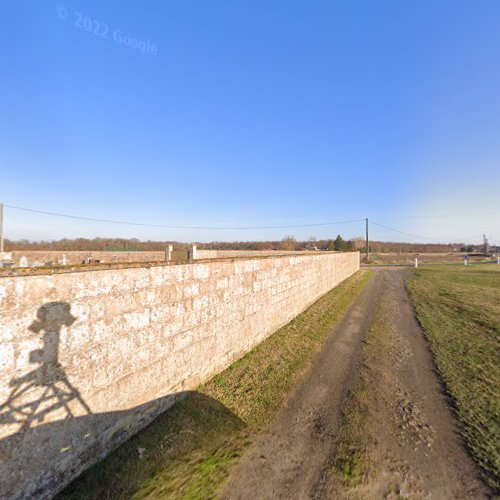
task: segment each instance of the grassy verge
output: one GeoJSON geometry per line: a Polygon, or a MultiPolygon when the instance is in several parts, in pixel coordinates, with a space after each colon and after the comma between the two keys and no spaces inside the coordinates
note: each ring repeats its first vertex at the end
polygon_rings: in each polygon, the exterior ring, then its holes
{"type": "Polygon", "coordinates": [[[500,487],[500,345],[500,265],[483,265],[485,266],[420,268],[415,274],[415,278],[407,284],[420,321],[426,333],[438,367],[447,389],[455,403],[458,416],[461,422],[464,436],[474,458],[480,465],[489,484],[498,491],[500,487]]]}
{"type": "Polygon", "coordinates": [[[367,459],[365,451],[363,426],[363,422],[361,418],[363,411],[362,407],[365,394],[360,388],[351,392],[343,416],[345,422],[344,426],[341,430],[339,441],[333,462],[333,473],[337,476],[344,487],[351,488],[360,484],[367,468],[367,459]]]}
{"type": "Polygon", "coordinates": [[[335,324],[368,281],[370,272],[360,271],[321,298],[304,312],[223,372],[178,403],[100,463],[87,471],[61,494],[59,498],[78,499],[172,498],[214,498],[223,485],[230,467],[259,432],[266,427],[281,408],[284,402],[335,324]]]}
{"type": "Polygon", "coordinates": [[[373,404],[372,399],[377,396],[376,386],[384,375],[380,362],[388,348],[387,331],[387,305],[383,302],[377,308],[374,318],[366,335],[360,357],[359,365],[353,385],[350,389],[342,414],[342,424],[339,434],[332,472],[343,488],[337,488],[336,496],[341,497],[343,493],[361,484],[369,469],[374,465],[369,459],[367,449],[373,442],[371,435],[369,405],[373,404]]]}

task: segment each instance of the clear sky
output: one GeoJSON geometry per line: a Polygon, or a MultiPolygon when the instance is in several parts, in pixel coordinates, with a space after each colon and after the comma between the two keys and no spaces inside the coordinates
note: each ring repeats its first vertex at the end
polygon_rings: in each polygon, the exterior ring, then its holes
{"type": "MultiPolygon", "coordinates": [[[[500,245],[500,4],[499,0],[263,1],[100,1],[2,0],[0,8],[3,24],[0,36],[0,201],[12,205],[92,217],[172,225],[203,226],[261,226],[315,223],[369,217],[388,226],[443,241],[479,241],[483,232],[500,245]]],[[[362,224],[290,229],[219,230],[150,228],[87,222],[6,210],[6,237],[31,239],[89,236],[192,240],[278,239],[290,233],[299,238],[362,235],[362,224]]],[[[373,238],[405,241],[424,240],[372,227],[373,238]]]]}

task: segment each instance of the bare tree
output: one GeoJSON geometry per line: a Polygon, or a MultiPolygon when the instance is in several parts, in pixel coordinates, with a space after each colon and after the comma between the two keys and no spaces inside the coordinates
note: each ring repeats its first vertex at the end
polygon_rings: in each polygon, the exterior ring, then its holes
{"type": "Polygon", "coordinates": [[[282,239],[281,244],[281,249],[284,250],[296,250],[298,247],[297,240],[291,235],[287,235],[282,239]]]}

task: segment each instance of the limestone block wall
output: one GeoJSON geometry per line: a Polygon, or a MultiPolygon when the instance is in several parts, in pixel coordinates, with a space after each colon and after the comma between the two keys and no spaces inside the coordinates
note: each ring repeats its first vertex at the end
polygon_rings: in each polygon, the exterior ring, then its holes
{"type": "Polygon", "coordinates": [[[47,498],[59,490],[84,469],[99,459],[170,406],[178,397],[220,371],[297,315],[325,293],[359,269],[359,253],[330,253],[194,263],[185,265],[91,271],[87,272],[0,278],[0,481],[2,498],[47,498]]]}
{"type": "MultiPolygon", "coordinates": [[[[159,251],[76,251],[27,250],[25,251],[19,250],[9,252],[16,265],[19,265],[20,260],[23,256],[27,258],[30,265],[36,262],[43,264],[50,261],[56,263],[61,263],[64,255],[68,265],[81,264],[90,253],[93,258],[105,263],[140,262],[161,262],[165,261],[165,250],[159,251]]],[[[267,250],[263,251],[257,250],[202,250],[198,249],[196,259],[230,258],[247,257],[256,257],[270,255],[281,255],[297,253],[304,253],[304,251],[279,251],[267,250]]]]}
{"type": "Polygon", "coordinates": [[[227,258],[250,257],[273,256],[310,253],[307,251],[293,251],[271,250],[209,250],[197,249],[197,259],[227,258]]]}
{"type": "Polygon", "coordinates": [[[133,251],[129,252],[125,251],[49,251],[51,250],[27,251],[18,250],[10,252],[14,261],[18,266],[20,260],[23,256],[27,258],[30,265],[34,262],[44,263],[50,261],[57,263],[62,262],[64,254],[65,255],[67,264],[79,264],[86,259],[90,253],[94,258],[104,262],[156,262],[165,260],[165,251],[133,251]]]}

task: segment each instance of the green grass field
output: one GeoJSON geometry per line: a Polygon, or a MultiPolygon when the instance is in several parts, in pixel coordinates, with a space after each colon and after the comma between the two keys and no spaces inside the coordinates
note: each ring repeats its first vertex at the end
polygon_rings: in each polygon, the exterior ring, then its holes
{"type": "Polygon", "coordinates": [[[438,367],[447,389],[455,404],[457,413],[462,425],[462,431],[472,455],[481,467],[489,484],[498,491],[500,487],[500,265],[442,266],[421,268],[415,272],[415,277],[409,281],[408,286],[419,319],[426,333],[438,367]]]}
{"type": "Polygon", "coordinates": [[[228,475],[229,468],[258,434],[277,414],[302,375],[309,366],[315,353],[320,349],[333,327],[365,285],[370,275],[370,271],[361,271],[325,295],[300,315],[223,372],[178,403],[100,463],[90,469],[60,494],[59,498],[71,499],[182,498],[186,499],[213,498],[222,487],[228,475]]]}

